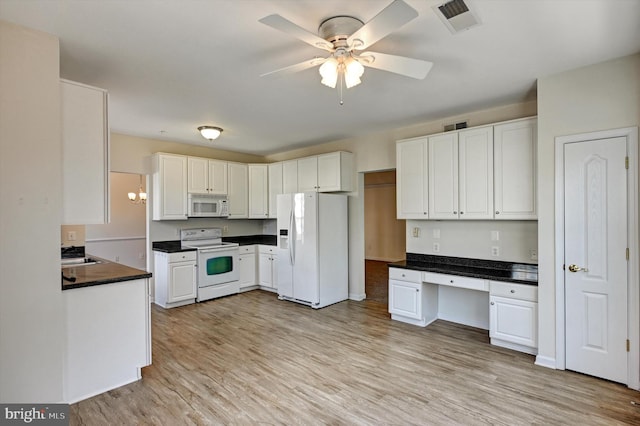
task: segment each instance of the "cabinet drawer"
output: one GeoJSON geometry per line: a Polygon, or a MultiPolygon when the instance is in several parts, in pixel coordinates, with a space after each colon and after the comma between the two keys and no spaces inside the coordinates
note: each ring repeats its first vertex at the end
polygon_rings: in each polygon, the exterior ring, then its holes
{"type": "Polygon", "coordinates": [[[169,263],[186,261],[195,261],[196,257],[197,251],[184,251],[186,252],[181,252],[169,253],[168,256],[168,261],[169,263]]]}
{"type": "Polygon", "coordinates": [[[416,270],[412,270],[399,268],[389,268],[389,278],[397,280],[413,282],[417,283],[421,283],[421,272],[416,270]]]}
{"type": "Polygon", "coordinates": [[[515,299],[537,302],[537,286],[526,285],[504,282],[490,281],[490,294],[493,296],[498,296],[515,299]]]}
{"type": "Polygon", "coordinates": [[[487,280],[451,275],[427,272],[422,272],[422,281],[424,282],[455,287],[483,291],[489,291],[489,284],[487,280]]]}
{"type": "Polygon", "coordinates": [[[255,253],[255,245],[245,245],[239,247],[239,253],[240,255],[244,254],[255,253]]]}
{"type": "Polygon", "coordinates": [[[274,254],[276,253],[277,246],[265,245],[259,245],[259,253],[274,254]]]}

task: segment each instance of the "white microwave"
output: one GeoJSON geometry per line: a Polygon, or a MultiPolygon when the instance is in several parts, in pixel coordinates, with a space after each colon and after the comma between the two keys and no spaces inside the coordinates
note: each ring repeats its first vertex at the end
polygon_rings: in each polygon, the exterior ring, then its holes
{"type": "Polygon", "coordinates": [[[226,217],[229,215],[228,210],[228,202],[226,196],[199,194],[189,194],[188,195],[188,217],[226,217]]]}

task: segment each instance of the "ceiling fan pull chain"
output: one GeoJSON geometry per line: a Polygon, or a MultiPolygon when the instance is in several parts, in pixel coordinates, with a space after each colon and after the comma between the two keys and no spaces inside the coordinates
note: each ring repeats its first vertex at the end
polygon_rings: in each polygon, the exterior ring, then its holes
{"type": "Polygon", "coordinates": [[[339,76],[340,86],[339,90],[340,98],[339,104],[342,106],[344,104],[343,99],[343,91],[344,73],[342,72],[340,72],[339,76]]]}

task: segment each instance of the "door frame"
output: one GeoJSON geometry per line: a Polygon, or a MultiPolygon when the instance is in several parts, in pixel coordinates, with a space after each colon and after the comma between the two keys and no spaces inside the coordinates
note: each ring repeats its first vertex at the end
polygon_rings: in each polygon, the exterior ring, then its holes
{"type": "Polygon", "coordinates": [[[628,301],[627,331],[630,342],[630,348],[627,359],[627,387],[640,390],[640,291],[638,281],[639,246],[638,233],[638,207],[637,203],[638,177],[638,127],[632,127],[555,137],[555,278],[556,328],[556,354],[555,365],[556,369],[564,370],[566,366],[565,303],[565,285],[563,265],[565,248],[564,239],[564,144],[619,137],[626,137],[629,161],[629,171],[627,175],[628,227],[628,235],[629,253],[627,289],[628,301]]]}

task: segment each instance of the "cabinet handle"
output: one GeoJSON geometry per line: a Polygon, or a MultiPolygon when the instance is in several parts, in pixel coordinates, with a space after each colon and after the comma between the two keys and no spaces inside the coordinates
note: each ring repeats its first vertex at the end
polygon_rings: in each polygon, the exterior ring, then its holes
{"type": "Polygon", "coordinates": [[[490,302],[490,305],[495,305],[495,303],[494,302],[490,302]]]}
{"type": "Polygon", "coordinates": [[[461,215],[465,213],[463,212],[462,210],[460,213],[461,215]]]}
{"type": "Polygon", "coordinates": [[[428,214],[426,213],[428,212],[423,212],[424,215],[428,214]]]}
{"type": "Polygon", "coordinates": [[[511,289],[513,290],[510,290],[510,293],[515,293],[515,290],[511,289]]]}
{"type": "Polygon", "coordinates": [[[454,281],[455,280],[450,280],[450,284],[451,282],[453,285],[454,281]]]}
{"type": "Polygon", "coordinates": [[[453,211],[453,214],[457,214],[457,211],[453,211]]]}
{"type": "Polygon", "coordinates": [[[420,289],[416,288],[416,292],[419,292],[419,290],[420,289]]]}
{"type": "Polygon", "coordinates": [[[500,212],[498,211],[496,211],[495,214],[500,214],[500,212]]]}

